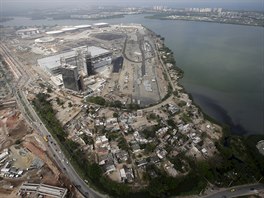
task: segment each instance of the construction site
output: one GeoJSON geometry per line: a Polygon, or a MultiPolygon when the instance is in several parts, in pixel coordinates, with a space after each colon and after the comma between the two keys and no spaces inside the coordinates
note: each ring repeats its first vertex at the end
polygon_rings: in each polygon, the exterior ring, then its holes
{"type": "MultiPolygon", "coordinates": [[[[24,182],[30,182],[38,184],[43,183],[55,186],[61,186],[65,187],[69,188],[71,184],[61,172],[52,159],[48,155],[46,147],[46,143],[42,136],[38,135],[32,128],[28,126],[20,112],[15,108],[6,107],[0,110],[0,151],[0,197],[4,197],[8,198],[19,197],[20,185],[24,182]]],[[[69,189],[73,192],[75,189],[69,189]]]]}
{"type": "Polygon", "coordinates": [[[158,56],[156,43],[157,39],[155,35],[141,25],[137,24],[119,25],[110,25],[106,23],[100,23],[92,25],[66,26],[62,27],[57,26],[44,29],[40,28],[18,30],[12,39],[8,39],[7,43],[16,55],[25,65],[29,65],[37,71],[36,77],[41,77],[58,89],[80,97],[95,96],[102,96],[110,100],[118,100],[125,104],[133,103],[142,106],[146,106],[157,103],[166,95],[168,84],[164,77],[164,71],[158,56]],[[64,72],[67,65],[76,66],[76,70],[72,66],[67,74],[64,72]],[[70,72],[75,73],[74,76],[70,72]],[[74,86],[72,83],[76,82],[74,86]]]}

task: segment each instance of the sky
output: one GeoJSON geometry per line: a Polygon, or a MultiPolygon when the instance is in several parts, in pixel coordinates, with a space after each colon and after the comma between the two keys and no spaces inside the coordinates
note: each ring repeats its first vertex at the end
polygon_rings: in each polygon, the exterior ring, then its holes
{"type": "Polygon", "coordinates": [[[264,11],[263,3],[264,5],[264,0],[0,0],[0,9],[1,13],[13,12],[20,11],[28,11],[32,9],[63,8],[67,7],[70,8],[79,8],[93,6],[117,6],[115,5],[122,6],[148,6],[161,5],[165,6],[182,8],[185,7],[219,7],[233,9],[256,10],[260,10],[264,11]]]}

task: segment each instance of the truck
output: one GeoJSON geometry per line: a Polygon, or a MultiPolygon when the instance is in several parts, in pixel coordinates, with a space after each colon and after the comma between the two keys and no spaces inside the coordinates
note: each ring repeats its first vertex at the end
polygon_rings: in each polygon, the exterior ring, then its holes
{"type": "Polygon", "coordinates": [[[44,138],[43,139],[47,142],[48,142],[48,136],[46,135],[42,137],[44,138]]]}

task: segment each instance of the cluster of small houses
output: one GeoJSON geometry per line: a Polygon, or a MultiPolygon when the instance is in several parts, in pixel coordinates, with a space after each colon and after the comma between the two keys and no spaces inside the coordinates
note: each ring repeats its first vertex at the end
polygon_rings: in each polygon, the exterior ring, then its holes
{"type": "MultiPolygon", "coordinates": [[[[132,164],[127,161],[132,158],[132,155],[137,156],[134,162],[136,166],[133,167],[142,168],[152,164],[162,165],[164,169],[170,176],[177,176],[177,171],[172,163],[167,158],[168,155],[175,156],[183,150],[189,149],[193,149],[197,152],[202,152],[205,156],[208,151],[204,148],[196,148],[196,145],[203,140],[201,140],[200,133],[193,129],[193,123],[185,124],[179,122],[177,126],[178,130],[174,129],[167,125],[154,132],[156,134],[156,138],[150,138],[146,139],[142,133],[136,130],[133,126],[137,119],[143,116],[142,110],[138,110],[137,112],[131,113],[125,112],[119,113],[119,117],[102,118],[94,114],[89,116],[82,120],[81,125],[79,121],[77,130],[75,129],[79,135],[85,133],[94,139],[94,144],[90,146],[91,151],[94,151],[97,155],[98,164],[102,167],[106,174],[109,174],[115,171],[119,171],[120,179],[122,181],[126,181],[130,183],[134,181],[135,172],[132,168],[132,164]],[[124,133],[126,136],[131,128],[133,129],[132,138],[128,142],[131,153],[126,150],[121,150],[115,143],[117,142],[108,139],[106,133],[117,132],[123,136],[124,133]],[[98,128],[102,127],[107,132],[101,135],[92,133],[85,125],[83,122],[88,122],[87,119],[93,120],[94,126],[98,128]],[[146,156],[141,147],[141,145],[147,144],[152,142],[156,142],[157,138],[160,143],[156,147],[153,153],[146,156]],[[187,145],[183,148],[181,147],[186,141],[178,137],[184,135],[191,144],[187,145]],[[169,145],[174,145],[174,150],[170,153],[165,149],[169,145]],[[168,133],[169,129],[171,133],[168,133]]],[[[170,104],[165,106],[170,114],[174,114],[179,111],[179,107],[175,105],[170,104]]],[[[155,172],[149,172],[151,176],[155,177],[155,172]]],[[[76,138],[78,138],[80,143],[81,136],[76,135],[76,138]]],[[[82,141],[84,145],[84,141],[82,141]]]]}
{"type": "MultiPolygon", "coordinates": [[[[109,174],[112,172],[117,170],[117,166],[115,165],[125,163],[129,159],[129,155],[127,151],[118,149],[111,149],[109,143],[108,139],[104,137],[106,139],[105,142],[99,142],[95,143],[96,147],[96,149],[98,152],[98,162],[100,166],[102,166],[105,172],[105,174],[109,174]],[[106,147],[110,147],[106,152],[100,152],[100,149],[106,147]]],[[[132,168],[128,166],[124,165],[123,167],[119,169],[120,176],[120,180],[124,182],[126,181],[130,183],[132,183],[134,180],[134,174],[132,168]]]]}

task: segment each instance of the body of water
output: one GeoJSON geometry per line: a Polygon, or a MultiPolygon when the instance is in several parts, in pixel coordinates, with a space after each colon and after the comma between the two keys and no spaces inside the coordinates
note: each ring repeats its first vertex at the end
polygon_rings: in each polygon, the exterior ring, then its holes
{"type": "Polygon", "coordinates": [[[19,18],[0,24],[10,26],[18,26],[23,25],[27,26],[36,25],[69,25],[90,24],[103,21],[111,24],[128,23],[140,23],[166,38],[165,43],[174,53],[177,64],[184,72],[184,77],[181,82],[187,92],[191,94],[195,102],[209,115],[221,122],[227,123],[231,126],[233,133],[242,134],[260,134],[264,132],[264,101],[263,97],[264,93],[264,61],[263,57],[264,51],[264,27],[258,27],[235,25],[211,23],[202,22],[157,20],[147,19],[142,15],[132,15],[119,18],[104,20],[89,21],[79,20],[32,20],[25,18],[19,18]]]}

